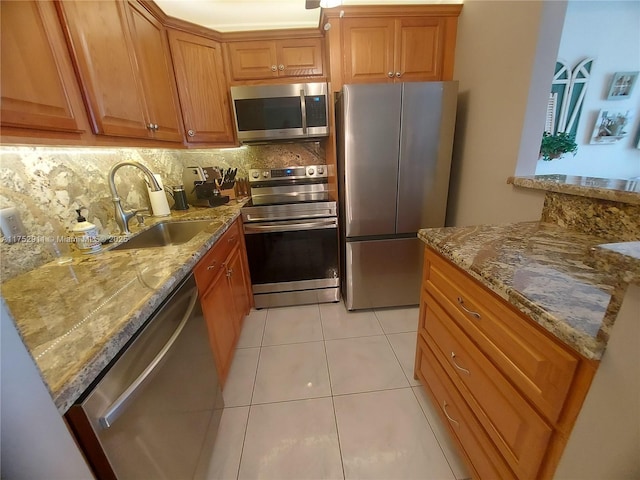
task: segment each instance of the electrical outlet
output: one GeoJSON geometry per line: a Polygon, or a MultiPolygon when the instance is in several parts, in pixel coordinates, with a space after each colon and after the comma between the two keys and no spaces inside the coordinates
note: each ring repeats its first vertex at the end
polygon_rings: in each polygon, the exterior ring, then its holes
{"type": "Polygon", "coordinates": [[[25,230],[17,210],[15,207],[9,207],[0,210],[0,227],[4,236],[4,241],[7,243],[15,243],[19,239],[18,237],[25,235],[25,230]]]}

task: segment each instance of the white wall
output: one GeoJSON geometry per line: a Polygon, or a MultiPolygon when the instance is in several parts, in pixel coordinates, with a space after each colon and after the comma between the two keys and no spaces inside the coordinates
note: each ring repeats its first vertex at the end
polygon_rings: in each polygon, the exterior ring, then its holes
{"type": "Polygon", "coordinates": [[[0,296],[1,345],[0,349],[1,357],[1,395],[0,402],[1,414],[0,475],[3,480],[57,480],[77,480],[94,479],[57,409],[40,376],[36,366],[21,340],[4,302],[0,296]]]}
{"type": "Polygon", "coordinates": [[[637,82],[630,99],[606,101],[612,75],[616,72],[640,70],[640,1],[626,1],[600,0],[596,1],[572,0],[568,4],[558,57],[572,67],[585,58],[595,58],[576,137],[578,151],[576,156],[568,155],[561,159],[537,162],[535,174],[560,173],[565,174],[624,179],[640,176],[640,151],[634,147],[640,126],[640,84],[637,82]],[[589,145],[599,109],[632,110],[635,114],[628,136],[615,144],[603,145],[589,145]]]}
{"type": "Polygon", "coordinates": [[[640,323],[637,318],[640,307],[640,285],[631,284],[627,290],[604,354],[555,474],[556,480],[631,480],[640,478],[640,323]]]}
{"type": "Polygon", "coordinates": [[[515,222],[539,219],[545,192],[517,188],[506,183],[507,178],[515,174],[522,143],[527,141],[531,150],[529,172],[518,174],[532,174],[544,125],[544,114],[559,42],[565,2],[466,0],[459,19],[454,78],[459,81],[459,100],[447,217],[447,225],[457,226],[487,223],[515,222]],[[530,104],[541,108],[539,115],[528,114],[530,104]]]}

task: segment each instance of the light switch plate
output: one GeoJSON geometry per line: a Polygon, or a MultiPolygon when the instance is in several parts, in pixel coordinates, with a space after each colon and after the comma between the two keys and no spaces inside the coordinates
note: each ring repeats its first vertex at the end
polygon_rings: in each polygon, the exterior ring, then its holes
{"type": "Polygon", "coordinates": [[[19,240],[19,237],[25,235],[25,230],[20,218],[18,211],[15,207],[9,207],[0,210],[0,227],[4,236],[4,241],[9,244],[14,243],[19,240]]]}

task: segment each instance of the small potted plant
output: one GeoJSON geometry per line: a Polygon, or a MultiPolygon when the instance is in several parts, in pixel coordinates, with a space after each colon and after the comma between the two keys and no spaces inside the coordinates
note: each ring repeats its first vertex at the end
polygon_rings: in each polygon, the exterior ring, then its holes
{"type": "Polygon", "coordinates": [[[575,134],[560,132],[553,134],[544,131],[540,149],[540,155],[544,161],[549,161],[560,157],[566,153],[571,153],[575,156],[578,147],[575,141],[575,134]]]}

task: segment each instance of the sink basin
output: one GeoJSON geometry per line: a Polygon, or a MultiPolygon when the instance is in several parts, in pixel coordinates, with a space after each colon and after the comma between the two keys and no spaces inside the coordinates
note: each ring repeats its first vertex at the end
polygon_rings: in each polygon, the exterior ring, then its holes
{"type": "Polygon", "coordinates": [[[210,220],[199,220],[197,221],[186,221],[178,222],[166,221],[159,223],[148,229],[132,237],[127,241],[119,244],[112,250],[138,249],[182,244],[187,242],[214,222],[210,220]]]}

